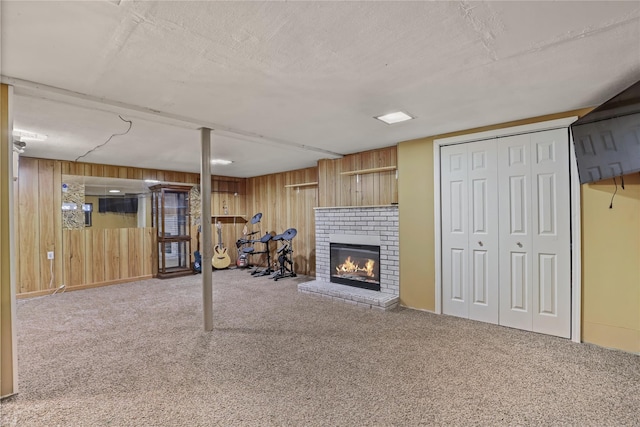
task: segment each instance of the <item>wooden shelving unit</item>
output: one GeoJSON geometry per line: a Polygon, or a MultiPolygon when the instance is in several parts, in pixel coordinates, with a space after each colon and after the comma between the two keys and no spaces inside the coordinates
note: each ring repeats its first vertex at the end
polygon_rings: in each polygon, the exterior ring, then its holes
{"type": "Polygon", "coordinates": [[[350,176],[357,175],[367,174],[380,172],[393,171],[397,169],[397,166],[388,166],[384,167],[373,168],[358,170],[341,172],[340,174],[342,175],[346,175],[350,176]]]}

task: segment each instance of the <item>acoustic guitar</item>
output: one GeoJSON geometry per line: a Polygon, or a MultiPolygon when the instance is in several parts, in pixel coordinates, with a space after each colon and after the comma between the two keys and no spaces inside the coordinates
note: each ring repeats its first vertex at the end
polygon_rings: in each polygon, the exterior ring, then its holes
{"type": "Polygon", "coordinates": [[[222,242],[222,225],[219,220],[217,224],[216,223],[218,238],[218,244],[214,248],[214,254],[212,260],[212,264],[213,268],[218,269],[223,269],[228,268],[231,262],[229,255],[227,252],[227,248],[225,248],[222,242]]]}

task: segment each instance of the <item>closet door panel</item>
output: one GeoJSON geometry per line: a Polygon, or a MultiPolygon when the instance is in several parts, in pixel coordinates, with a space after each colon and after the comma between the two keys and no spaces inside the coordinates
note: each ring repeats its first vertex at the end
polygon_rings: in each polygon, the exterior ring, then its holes
{"type": "Polygon", "coordinates": [[[499,324],[511,327],[528,330],[532,330],[531,300],[532,296],[531,275],[531,184],[530,180],[531,168],[530,135],[518,135],[498,140],[498,157],[500,238],[500,250],[499,296],[500,300],[499,317],[499,324]]]}
{"type": "Polygon", "coordinates": [[[532,177],[536,186],[534,194],[532,210],[533,236],[532,245],[534,265],[532,269],[533,293],[532,297],[533,331],[569,338],[570,334],[571,282],[570,267],[570,230],[569,155],[568,134],[566,128],[531,134],[531,146],[534,157],[532,165],[532,177]]]}
{"type": "Polygon", "coordinates": [[[468,215],[467,148],[463,145],[441,147],[441,190],[442,222],[442,251],[443,313],[460,317],[468,318],[468,251],[468,215]]]}
{"type": "Polygon", "coordinates": [[[467,144],[469,161],[468,170],[469,194],[469,263],[470,267],[469,284],[469,318],[490,323],[498,323],[498,209],[496,141],[495,139],[467,144]]]}

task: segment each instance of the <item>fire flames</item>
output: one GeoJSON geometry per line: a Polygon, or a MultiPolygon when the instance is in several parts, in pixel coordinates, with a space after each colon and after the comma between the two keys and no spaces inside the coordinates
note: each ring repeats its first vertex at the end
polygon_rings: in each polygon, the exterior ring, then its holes
{"type": "Polygon", "coordinates": [[[348,256],[344,263],[336,267],[337,274],[352,274],[365,273],[369,277],[374,277],[374,271],[375,260],[368,259],[364,266],[365,267],[360,267],[358,262],[353,262],[350,256],[348,256]]]}

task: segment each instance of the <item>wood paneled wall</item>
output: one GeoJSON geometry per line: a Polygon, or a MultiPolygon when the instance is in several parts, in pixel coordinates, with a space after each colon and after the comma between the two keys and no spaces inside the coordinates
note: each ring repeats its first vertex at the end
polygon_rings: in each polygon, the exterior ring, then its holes
{"type": "MultiPolygon", "coordinates": [[[[297,232],[294,243],[296,270],[298,274],[315,275],[315,218],[313,207],[387,205],[398,201],[397,181],[395,171],[380,172],[355,176],[340,175],[341,172],[397,165],[397,148],[394,146],[350,155],[338,160],[321,160],[316,167],[251,178],[247,179],[247,188],[249,217],[259,212],[264,213],[259,227],[263,236],[265,232],[279,234],[290,228],[296,228],[297,232]],[[289,188],[284,186],[318,181],[318,185],[289,188]]],[[[277,247],[273,242],[270,248],[274,257],[277,247]]],[[[264,264],[266,256],[261,256],[257,262],[264,264]]],[[[262,251],[262,244],[256,244],[257,249],[262,251]]]]}
{"type": "MultiPolygon", "coordinates": [[[[62,175],[92,176],[109,178],[150,179],[195,185],[199,183],[199,174],[104,165],[32,158],[20,156],[19,177],[15,184],[14,206],[16,242],[16,293],[21,297],[48,293],[62,284],[69,286],[84,287],[104,283],[126,281],[134,277],[145,277],[155,273],[156,263],[149,255],[155,248],[155,233],[152,229],[136,228],[108,229],[62,230],[61,197],[62,175]],[[53,263],[46,258],[49,251],[54,251],[53,263]]],[[[212,182],[222,181],[227,189],[232,181],[239,183],[234,188],[238,193],[212,193],[212,212],[223,213],[223,204],[227,205],[230,213],[246,213],[246,179],[212,176],[212,182]]],[[[242,228],[241,224],[237,231],[227,227],[223,228],[225,243],[233,247],[242,228]]],[[[197,227],[192,227],[195,245],[197,227]]],[[[230,246],[230,255],[236,252],[230,246]]]]}
{"type": "Polygon", "coordinates": [[[397,146],[348,155],[340,159],[332,160],[320,160],[318,164],[319,190],[319,206],[324,207],[387,205],[398,202],[398,191],[396,175],[396,171],[379,172],[359,175],[340,175],[344,172],[390,166],[397,166],[397,146]]]}
{"type": "MultiPolygon", "coordinates": [[[[61,225],[61,191],[62,175],[96,176],[110,178],[149,179],[194,185],[199,183],[199,174],[20,157],[19,178],[16,187],[15,210],[17,241],[17,294],[47,293],[53,270],[53,289],[63,283],[68,286],[84,286],[155,274],[155,262],[149,265],[149,251],[155,250],[155,233],[149,229],[91,229],[63,232],[61,225]],[[54,251],[53,264],[47,258],[47,251],[54,251]]],[[[259,229],[262,233],[279,234],[292,227],[298,231],[294,241],[294,257],[298,274],[315,275],[315,230],[314,207],[384,205],[398,202],[396,171],[379,172],[354,176],[340,175],[341,172],[397,165],[397,150],[395,146],[346,156],[337,160],[323,160],[315,167],[246,179],[212,176],[212,188],[227,192],[213,192],[211,201],[212,215],[223,215],[227,205],[229,215],[242,215],[248,221],[258,212],[263,213],[262,221],[256,228],[247,222],[248,230],[259,229]],[[318,181],[317,185],[289,188],[284,186],[318,181]]],[[[243,220],[226,218],[222,223],[222,238],[233,264],[237,258],[236,241],[242,236],[243,220]]],[[[192,252],[197,249],[197,225],[192,225],[192,252]]],[[[218,241],[215,224],[211,224],[215,245],[218,241]]],[[[270,248],[274,257],[278,245],[272,242],[270,248]]],[[[265,264],[263,256],[255,262],[265,264]]],[[[256,244],[257,250],[262,250],[261,244],[256,244]]]]}
{"type": "MultiPolygon", "coordinates": [[[[246,180],[242,179],[241,193],[236,194],[232,193],[212,193],[211,198],[211,211],[213,216],[224,215],[224,205],[228,210],[228,215],[241,216],[248,220],[251,218],[252,214],[248,212],[247,205],[246,184],[246,180]]],[[[236,241],[242,236],[242,230],[246,222],[240,218],[231,218],[227,217],[220,220],[221,224],[221,231],[222,243],[230,257],[232,265],[235,264],[237,257],[236,241]]],[[[192,253],[198,248],[198,226],[191,226],[191,233],[192,239],[191,243],[192,253]]],[[[220,243],[215,222],[209,222],[212,229],[213,246],[220,243]]],[[[211,260],[207,261],[203,260],[203,265],[210,265],[211,260]]],[[[199,251],[203,253],[202,243],[201,241],[199,251]]],[[[202,221],[203,226],[207,221],[202,221]]]]}
{"type": "Polygon", "coordinates": [[[61,163],[53,160],[44,160],[21,157],[19,164],[19,171],[14,202],[15,209],[17,266],[16,277],[17,294],[44,290],[48,288],[52,274],[62,284],[63,265],[62,250],[63,245],[62,238],[61,189],[61,163]],[[53,262],[47,259],[47,251],[54,251],[54,258],[53,262]]]}
{"type": "MultiPolygon", "coordinates": [[[[263,214],[261,222],[252,228],[261,231],[261,237],[266,233],[280,234],[290,228],[296,228],[297,234],[293,241],[295,268],[297,274],[315,275],[315,221],[313,208],[318,206],[318,187],[314,185],[295,188],[285,188],[286,185],[314,182],[318,182],[318,171],[315,167],[252,178],[247,179],[248,204],[250,217],[259,212],[263,214]]],[[[270,242],[270,247],[272,259],[276,259],[276,252],[280,245],[275,242],[270,242]]],[[[266,261],[266,256],[262,255],[253,261],[263,265],[266,261]]],[[[263,243],[255,243],[256,250],[263,250],[263,243]]],[[[252,227],[249,222],[248,226],[251,232],[252,227]]]]}
{"type": "MultiPolygon", "coordinates": [[[[71,287],[80,285],[122,282],[125,279],[132,279],[152,276],[157,266],[157,252],[155,242],[155,228],[135,228],[93,229],[89,228],[82,230],[63,230],[64,263],[62,283],[71,287]]],[[[59,283],[54,283],[53,288],[58,287],[59,283]]]]}

